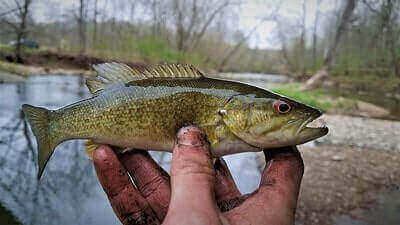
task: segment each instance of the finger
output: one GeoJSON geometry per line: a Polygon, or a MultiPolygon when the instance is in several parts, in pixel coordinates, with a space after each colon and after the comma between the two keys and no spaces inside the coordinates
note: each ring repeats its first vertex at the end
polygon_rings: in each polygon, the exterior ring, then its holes
{"type": "Polygon", "coordinates": [[[215,190],[215,195],[218,206],[222,212],[228,211],[235,207],[239,204],[245,199],[241,197],[241,194],[236,185],[226,163],[222,157],[216,160],[214,166],[216,175],[215,190]]]}
{"type": "Polygon", "coordinates": [[[207,142],[204,135],[199,128],[191,126],[180,129],[177,135],[177,143],[174,148],[171,164],[171,201],[169,210],[165,222],[168,224],[174,224],[179,222],[179,224],[191,224],[195,222],[189,219],[198,218],[207,218],[207,221],[196,221],[197,224],[210,224],[218,222],[217,208],[215,202],[214,195],[215,173],[212,165],[212,161],[207,142]],[[175,215],[192,215],[189,217],[176,216],[175,215]]]}
{"type": "Polygon", "coordinates": [[[299,152],[296,147],[285,147],[276,149],[264,150],[266,161],[266,166],[262,175],[260,187],[255,193],[239,206],[227,213],[227,216],[233,225],[239,218],[248,220],[255,224],[294,224],[294,217],[300,185],[304,169],[303,161],[299,152]]]}
{"type": "Polygon", "coordinates": [[[287,201],[286,204],[291,206],[296,205],[297,201],[297,197],[299,192],[301,180],[304,172],[304,165],[302,160],[301,155],[296,146],[287,147],[270,150],[264,150],[265,157],[266,161],[266,165],[263,173],[261,179],[260,187],[262,190],[260,191],[267,191],[271,190],[275,191],[279,191],[287,201]]]}
{"type": "Polygon", "coordinates": [[[99,180],[108,197],[114,211],[123,224],[160,224],[154,213],[152,211],[148,203],[133,186],[127,172],[111,148],[107,146],[102,146],[95,150],[93,158],[96,172],[99,180]]]}
{"type": "Polygon", "coordinates": [[[170,181],[169,176],[151,157],[148,152],[140,150],[132,151],[122,154],[120,160],[125,167],[131,175],[136,185],[142,196],[146,199],[150,206],[156,214],[159,220],[162,221],[166,215],[168,208],[171,193],[170,188],[170,181]]]}

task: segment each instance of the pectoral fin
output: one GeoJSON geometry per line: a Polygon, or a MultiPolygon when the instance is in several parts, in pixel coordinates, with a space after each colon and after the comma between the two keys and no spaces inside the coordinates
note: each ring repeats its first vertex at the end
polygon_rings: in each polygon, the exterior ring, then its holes
{"type": "Polygon", "coordinates": [[[92,160],[93,160],[94,151],[98,148],[101,144],[96,143],[91,140],[90,140],[85,143],[86,153],[88,157],[92,160]]]}

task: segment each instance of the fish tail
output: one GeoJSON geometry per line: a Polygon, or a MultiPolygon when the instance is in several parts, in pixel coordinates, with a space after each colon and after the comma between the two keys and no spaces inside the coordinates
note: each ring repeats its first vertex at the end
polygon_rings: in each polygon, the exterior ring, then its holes
{"type": "Polygon", "coordinates": [[[42,175],[45,167],[56,146],[60,143],[52,137],[50,133],[50,117],[51,111],[44,108],[32,106],[33,105],[23,104],[22,109],[26,117],[26,118],[30,125],[34,135],[36,137],[38,149],[38,168],[39,166],[38,175],[38,180],[42,175]]]}

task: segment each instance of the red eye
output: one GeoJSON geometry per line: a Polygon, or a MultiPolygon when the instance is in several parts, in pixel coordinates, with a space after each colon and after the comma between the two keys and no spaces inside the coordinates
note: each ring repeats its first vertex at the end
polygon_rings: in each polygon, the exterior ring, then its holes
{"type": "Polygon", "coordinates": [[[273,105],[275,112],[282,113],[282,114],[287,113],[291,110],[291,106],[285,102],[280,100],[275,100],[277,101],[274,101],[273,105]]]}

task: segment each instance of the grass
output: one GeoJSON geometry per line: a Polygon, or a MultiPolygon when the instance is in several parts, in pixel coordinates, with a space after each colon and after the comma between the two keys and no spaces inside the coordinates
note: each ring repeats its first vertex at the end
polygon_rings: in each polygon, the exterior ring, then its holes
{"type": "MultiPolygon", "coordinates": [[[[0,52],[3,54],[14,54],[15,48],[15,46],[8,45],[2,44],[0,44],[0,52]]],[[[39,49],[30,48],[28,47],[22,46],[21,49],[22,54],[31,54],[35,52],[39,51],[39,49]]],[[[41,48],[40,50],[42,50],[41,48]]]]}
{"type": "Polygon", "coordinates": [[[29,70],[27,70],[25,66],[16,64],[15,63],[11,63],[3,61],[0,61],[0,71],[5,71],[12,74],[23,75],[21,76],[26,76],[30,74],[29,70]]]}
{"type": "Polygon", "coordinates": [[[199,54],[182,52],[174,49],[169,46],[163,41],[153,37],[143,39],[139,40],[136,44],[136,50],[139,54],[143,58],[148,61],[153,61],[172,62],[170,63],[177,62],[189,62],[193,64],[200,64],[203,60],[199,54]]]}
{"type": "Polygon", "coordinates": [[[331,96],[330,96],[322,90],[320,89],[315,90],[311,91],[300,91],[300,84],[286,84],[288,85],[283,85],[272,88],[273,91],[279,94],[292,98],[301,102],[326,111],[328,111],[340,103],[332,100],[331,96]]]}
{"type": "Polygon", "coordinates": [[[182,58],[183,54],[167,46],[163,41],[155,39],[156,38],[150,38],[146,39],[143,39],[137,42],[136,47],[137,50],[140,56],[141,56],[148,60],[152,60],[157,59],[163,61],[181,61],[183,57],[182,58]]]}

